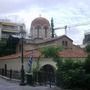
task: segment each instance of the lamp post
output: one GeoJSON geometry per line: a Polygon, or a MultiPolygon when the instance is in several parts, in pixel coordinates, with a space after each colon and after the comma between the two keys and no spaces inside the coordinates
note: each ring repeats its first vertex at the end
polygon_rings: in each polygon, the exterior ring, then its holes
{"type": "Polygon", "coordinates": [[[21,80],[20,85],[23,85],[21,86],[25,85],[25,74],[24,67],[24,63],[23,50],[23,41],[25,32],[23,28],[23,26],[20,27],[21,40],[21,80]]]}

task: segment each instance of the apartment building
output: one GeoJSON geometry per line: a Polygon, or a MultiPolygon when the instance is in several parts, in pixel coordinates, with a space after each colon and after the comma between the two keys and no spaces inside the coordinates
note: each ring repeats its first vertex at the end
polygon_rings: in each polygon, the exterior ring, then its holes
{"type": "Polygon", "coordinates": [[[25,29],[25,24],[12,22],[10,21],[0,21],[0,39],[5,38],[7,38],[11,35],[19,35],[22,28],[25,29]]]}

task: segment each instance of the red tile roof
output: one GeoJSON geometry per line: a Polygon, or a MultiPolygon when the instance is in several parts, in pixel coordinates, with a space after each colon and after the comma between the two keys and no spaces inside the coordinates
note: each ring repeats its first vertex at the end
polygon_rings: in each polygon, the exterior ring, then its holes
{"type": "MultiPolygon", "coordinates": [[[[28,57],[32,56],[36,58],[40,56],[40,52],[37,50],[32,50],[34,51],[30,50],[32,51],[24,51],[23,55],[25,58],[28,57]]],[[[21,57],[21,53],[15,53],[17,54],[7,55],[9,56],[0,57],[0,60],[9,60],[7,59],[11,60],[9,59],[15,59],[21,57]]]]}
{"type": "Polygon", "coordinates": [[[40,56],[40,54],[41,56],[40,51],[36,50],[32,50],[24,52],[24,57],[28,57],[32,56],[36,58],[40,56]]]}
{"type": "Polygon", "coordinates": [[[19,56],[20,58],[20,53],[15,53],[17,54],[14,54],[6,56],[0,57],[0,60],[8,60],[9,58],[9,60],[18,58],[19,56]]]}
{"type": "MultiPolygon", "coordinates": [[[[63,39],[61,38],[65,37],[71,41],[72,42],[74,41],[65,35],[63,35],[61,36],[49,39],[43,40],[45,41],[39,42],[32,43],[28,42],[31,44],[37,45],[38,44],[42,44],[50,42],[55,41],[59,39],[63,39]]],[[[27,42],[27,44],[28,44],[28,43],[27,42]]]]}
{"type": "Polygon", "coordinates": [[[64,37],[68,38],[72,43],[74,41],[65,35],[63,35],[61,36],[49,39],[47,39],[43,41],[40,43],[38,44],[49,42],[55,41],[59,39],[62,39],[64,37]]]}
{"type": "MultiPolygon", "coordinates": [[[[87,54],[84,50],[80,49],[78,50],[64,50],[60,52],[59,53],[60,57],[69,58],[84,58],[88,55],[87,54]]],[[[32,50],[30,51],[24,51],[24,57],[30,57],[30,55],[36,58],[40,56],[40,52],[37,50],[32,50]]],[[[17,53],[15,54],[2,57],[0,57],[0,60],[10,60],[15,59],[21,57],[21,53],[17,53]]]]}
{"type": "Polygon", "coordinates": [[[87,57],[87,54],[84,50],[80,49],[78,50],[65,50],[61,52],[59,52],[59,54],[61,57],[68,58],[68,57],[71,58],[83,58],[87,57]]]}

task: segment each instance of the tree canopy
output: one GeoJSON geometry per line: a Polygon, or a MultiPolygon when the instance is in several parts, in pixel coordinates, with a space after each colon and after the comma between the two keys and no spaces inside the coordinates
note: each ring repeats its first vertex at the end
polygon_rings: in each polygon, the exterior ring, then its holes
{"type": "Polygon", "coordinates": [[[48,57],[53,58],[59,57],[58,52],[64,49],[61,47],[47,46],[49,47],[44,47],[41,51],[41,53],[45,56],[43,57],[47,57],[48,59],[48,57]]]}
{"type": "Polygon", "coordinates": [[[12,54],[16,52],[16,47],[19,41],[19,39],[17,38],[15,38],[11,36],[7,39],[2,39],[0,42],[0,56],[3,56],[12,54]]]}

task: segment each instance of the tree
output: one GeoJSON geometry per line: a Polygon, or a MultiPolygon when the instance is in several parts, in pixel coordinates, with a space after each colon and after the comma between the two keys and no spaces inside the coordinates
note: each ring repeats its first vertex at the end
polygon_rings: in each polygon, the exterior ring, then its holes
{"type": "Polygon", "coordinates": [[[7,39],[2,39],[0,42],[0,56],[3,56],[12,54],[16,52],[16,47],[19,41],[19,39],[17,38],[15,38],[11,36],[7,39]]]}
{"type": "Polygon", "coordinates": [[[5,50],[6,50],[7,39],[1,39],[0,42],[0,56],[2,56],[6,54],[5,50]]]}
{"type": "MultiPolygon", "coordinates": [[[[64,60],[59,60],[57,64],[57,75],[56,73],[57,77],[56,80],[57,78],[57,85],[63,88],[79,88],[83,88],[85,80],[85,72],[83,68],[83,62],[76,60],[71,59],[68,59],[64,60]]],[[[78,89],[74,89],[76,90],[78,89]]]]}
{"type": "Polygon", "coordinates": [[[88,54],[90,54],[90,44],[88,44],[85,49],[88,54]]]}
{"type": "MultiPolygon", "coordinates": [[[[89,90],[90,88],[89,83],[90,85],[90,74],[87,74],[85,70],[88,70],[90,73],[89,64],[90,66],[89,62],[85,63],[87,62],[82,62],[77,60],[76,58],[76,60],[70,59],[66,59],[66,60],[61,58],[58,54],[58,52],[62,50],[63,49],[59,47],[55,47],[51,46],[53,47],[46,47],[41,50],[42,55],[44,55],[44,57],[51,58],[57,62],[56,79],[56,85],[58,85],[60,87],[65,88],[69,88],[67,89],[71,88],[75,90],[79,90],[79,88],[81,88],[80,90],[89,90]],[[85,68],[85,64],[86,66],[88,68],[85,68]]],[[[90,59],[88,59],[89,60],[90,62],[90,59]]]]}
{"type": "Polygon", "coordinates": [[[84,67],[87,74],[88,72],[90,75],[90,45],[87,45],[86,47],[86,51],[88,54],[87,58],[86,56],[84,67]]]}
{"type": "Polygon", "coordinates": [[[42,56],[43,55],[45,56],[43,57],[49,58],[53,58],[53,60],[57,60],[55,59],[59,58],[59,56],[58,52],[64,49],[61,47],[47,46],[49,47],[45,47],[41,49],[42,56]]]}

